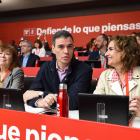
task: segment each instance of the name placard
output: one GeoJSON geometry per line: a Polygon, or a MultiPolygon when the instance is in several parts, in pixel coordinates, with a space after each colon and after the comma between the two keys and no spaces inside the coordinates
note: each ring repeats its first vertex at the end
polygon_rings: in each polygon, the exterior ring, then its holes
{"type": "Polygon", "coordinates": [[[45,115],[40,114],[36,114],[24,112],[1,109],[0,110],[0,115],[1,113],[0,120],[0,139],[3,140],[104,140],[117,140],[124,139],[130,140],[134,139],[135,140],[139,140],[139,134],[140,130],[138,129],[122,126],[113,125],[87,121],[71,119],[45,115]]]}

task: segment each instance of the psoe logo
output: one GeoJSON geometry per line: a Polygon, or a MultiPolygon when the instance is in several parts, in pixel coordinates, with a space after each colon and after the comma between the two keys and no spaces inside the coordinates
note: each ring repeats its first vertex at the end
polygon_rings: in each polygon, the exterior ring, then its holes
{"type": "Polygon", "coordinates": [[[23,36],[35,36],[36,34],[36,29],[34,28],[26,28],[24,29],[23,30],[23,36]]]}

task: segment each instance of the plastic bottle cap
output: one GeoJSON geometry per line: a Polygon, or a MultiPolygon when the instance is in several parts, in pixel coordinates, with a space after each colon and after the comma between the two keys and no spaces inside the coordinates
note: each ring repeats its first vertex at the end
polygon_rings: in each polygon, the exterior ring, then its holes
{"type": "Polygon", "coordinates": [[[67,89],[67,84],[63,83],[59,84],[59,89],[67,89]]]}

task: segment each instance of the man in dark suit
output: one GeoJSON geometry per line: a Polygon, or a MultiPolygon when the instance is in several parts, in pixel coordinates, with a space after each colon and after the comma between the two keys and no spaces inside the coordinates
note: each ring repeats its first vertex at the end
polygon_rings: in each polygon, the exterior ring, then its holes
{"type": "Polygon", "coordinates": [[[16,50],[18,54],[18,48],[15,44],[15,42],[16,41],[12,40],[10,41],[10,45],[14,47],[16,50]]]}
{"type": "Polygon", "coordinates": [[[35,67],[36,60],[40,60],[39,56],[36,55],[31,53],[32,47],[32,43],[30,41],[26,40],[24,40],[22,44],[21,49],[22,54],[23,55],[19,56],[19,59],[21,63],[22,67],[35,67]]]}
{"type": "Polygon", "coordinates": [[[96,40],[96,43],[98,50],[95,51],[91,53],[88,60],[101,60],[101,68],[109,68],[108,64],[108,60],[105,56],[106,51],[108,46],[108,39],[107,35],[103,34],[99,34],[99,35],[96,40]]]}
{"type": "Polygon", "coordinates": [[[78,93],[85,93],[89,92],[91,80],[92,80],[92,68],[84,63],[84,62],[76,60],[73,55],[74,49],[74,43],[72,35],[67,31],[62,30],[55,33],[53,37],[53,41],[52,50],[56,57],[57,58],[49,62],[45,62],[40,69],[37,75],[35,80],[31,86],[29,90],[24,93],[24,102],[34,107],[36,106],[41,107],[45,107],[56,106],[57,96],[59,92],[59,84],[62,83],[66,83],[67,85],[67,91],[69,98],[69,110],[73,110],[78,108],[78,93]]]}

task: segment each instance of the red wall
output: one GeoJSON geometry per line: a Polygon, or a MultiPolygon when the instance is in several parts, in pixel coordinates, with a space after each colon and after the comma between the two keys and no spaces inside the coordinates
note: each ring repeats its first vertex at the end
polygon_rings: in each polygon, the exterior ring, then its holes
{"type": "MultiPolygon", "coordinates": [[[[41,28],[43,30],[47,30],[47,39],[49,43],[50,47],[52,43],[52,37],[55,30],[56,29],[61,28],[59,29],[65,28],[69,30],[70,31],[71,29],[71,32],[74,38],[74,41],[75,47],[85,46],[90,39],[95,37],[96,38],[100,33],[104,33],[108,35],[113,35],[121,34],[130,35],[133,31],[138,32],[140,31],[140,23],[139,19],[140,11],[136,11],[132,12],[126,12],[120,13],[106,14],[96,15],[86,16],[72,17],[66,18],[50,19],[42,20],[28,21],[20,22],[4,23],[0,24],[0,39],[5,43],[9,43],[12,39],[16,41],[16,46],[20,40],[21,36],[22,37],[29,40],[33,43],[34,41],[37,37],[37,29],[41,28]],[[89,28],[91,29],[91,32],[88,32],[89,28]],[[51,27],[51,31],[50,33],[50,29],[51,27]]],[[[42,36],[41,41],[43,38],[42,36]]]]}

